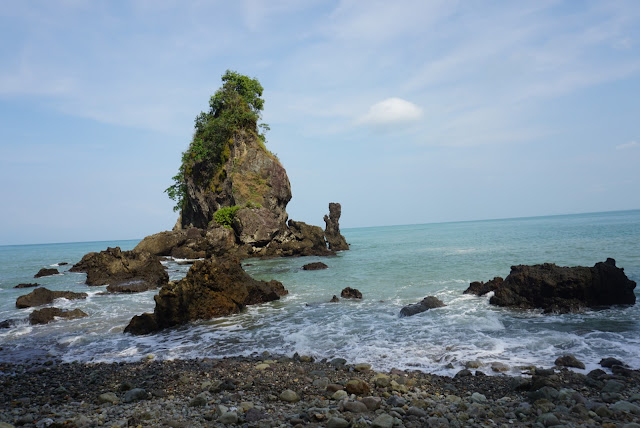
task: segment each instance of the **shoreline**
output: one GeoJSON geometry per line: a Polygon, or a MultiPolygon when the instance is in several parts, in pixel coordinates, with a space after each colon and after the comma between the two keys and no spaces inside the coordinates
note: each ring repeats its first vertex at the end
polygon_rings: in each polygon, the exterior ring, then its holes
{"type": "Polygon", "coordinates": [[[504,426],[525,426],[540,425],[635,427],[640,423],[640,371],[628,369],[614,373],[596,370],[585,375],[566,369],[536,369],[530,377],[499,375],[488,376],[468,371],[451,377],[416,371],[391,370],[381,373],[371,370],[368,364],[348,364],[342,359],[316,361],[306,356],[287,357],[262,354],[245,357],[230,357],[221,359],[161,360],[148,359],[131,363],[62,363],[51,361],[40,364],[0,363],[0,427],[19,426],[46,426],[85,427],[94,426],[189,427],[220,426],[275,427],[283,426],[338,427],[504,426]]]}

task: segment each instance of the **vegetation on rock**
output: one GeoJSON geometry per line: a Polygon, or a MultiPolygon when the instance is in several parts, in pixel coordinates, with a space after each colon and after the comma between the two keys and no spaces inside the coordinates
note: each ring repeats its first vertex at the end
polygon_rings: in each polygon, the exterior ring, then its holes
{"type": "Polygon", "coordinates": [[[241,207],[236,205],[231,207],[224,207],[215,212],[214,217],[215,222],[220,225],[229,228],[233,227],[232,226],[233,219],[235,214],[241,207]]]}
{"type": "Polygon", "coordinates": [[[179,211],[183,209],[187,193],[187,177],[197,172],[199,184],[210,187],[215,193],[226,176],[223,166],[229,158],[234,138],[237,134],[243,132],[257,136],[263,148],[267,138],[259,130],[269,131],[269,126],[265,124],[258,124],[264,105],[262,97],[263,89],[259,81],[233,71],[227,70],[222,77],[223,84],[209,100],[209,112],[201,112],[196,118],[193,138],[187,150],[183,154],[178,174],[173,177],[174,183],[164,191],[176,202],[174,210],[179,211]]]}

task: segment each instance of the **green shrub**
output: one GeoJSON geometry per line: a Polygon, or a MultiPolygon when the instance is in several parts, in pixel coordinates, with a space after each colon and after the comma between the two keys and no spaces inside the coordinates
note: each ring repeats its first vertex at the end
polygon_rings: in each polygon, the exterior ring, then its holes
{"type": "Polygon", "coordinates": [[[231,229],[232,222],[236,212],[242,207],[238,206],[232,206],[230,207],[224,207],[218,210],[214,214],[214,221],[220,225],[231,229]]]}

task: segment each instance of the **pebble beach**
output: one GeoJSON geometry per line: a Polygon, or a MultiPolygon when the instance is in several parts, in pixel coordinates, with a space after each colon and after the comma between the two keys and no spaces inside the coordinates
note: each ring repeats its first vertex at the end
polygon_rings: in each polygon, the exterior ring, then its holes
{"type": "Polygon", "coordinates": [[[453,377],[435,375],[417,371],[392,370],[384,373],[374,372],[369,364],[350,364],[342,359],[316,361],[306,356],[283,357],[265,353],[244,357],[158,361],[151,355],[139,362],[127,363],[64,363],[52,361],[36,364],[0,363],[0,428],[17,427],[217,427],[232,426],[255,427],[472,427],[553,426],[622,427],[627,428],[640,427],[640,372],[626,368],[594,370],[585,375],[564,367],[523,369],[523,376],[509,376],[491,372],[491,368],[465,369],[453,377]]]}

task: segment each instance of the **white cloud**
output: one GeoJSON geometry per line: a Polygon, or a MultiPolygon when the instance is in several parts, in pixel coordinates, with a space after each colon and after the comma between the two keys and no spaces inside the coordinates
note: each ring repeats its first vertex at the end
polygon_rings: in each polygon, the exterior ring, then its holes
{"type": "Polygon", "coordinates": [[[622,150],[635,148],[640,146],[640,142],[639,144],[637,141],[630,141],[630,142],[618,145],[616,148],[618,150],[622,150]]]}
{"type": "Polygon", "coordinates": [[[400,98],[392,97],[374,104],[370,107],[368,113],[360,118],[359,123],[382,124],[389,124],[415,121],[421,118],[423,114],[422,108],[410,102],[400,98]]]}

